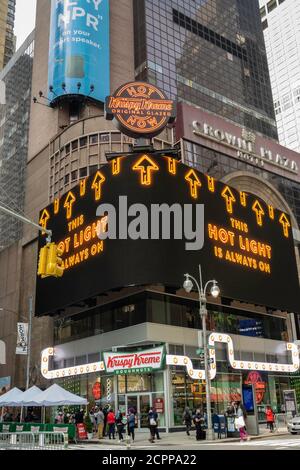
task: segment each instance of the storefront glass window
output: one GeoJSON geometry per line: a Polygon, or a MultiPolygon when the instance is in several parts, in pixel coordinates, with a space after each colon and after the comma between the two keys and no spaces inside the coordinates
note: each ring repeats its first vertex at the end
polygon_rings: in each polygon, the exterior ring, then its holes
{"type": "Polygon", "coordinates": [[[153,376],[153,391],[161,392],[164,391],[164,379],[163,372],[159,373],[155,373],[153,376]]]}
{"type": "Polygon", "coordinates": [[[211,384],[211,396],[212,408],[216,413],[220,414],[224,414],[231,402],[236,401],[241,401],[241,382],[240,375],[228,374],[217,374],[216,378],[211,384]]]}
{"type": "Polygon", "coordinates": [[[185,380],[185,371],[179,371],[179,367],[175,370],[172,370],[171,373],[172,391],[173,401],[172,406],[173,404],[173,418],[174,422],[172,423],[176,426],[182,425],[182,418],[184,410],[187,405],[186,389],[185,380]]]}
{"type": "Polygon", "coordinates": [[[117,377],[118,387],[118,393],[121,394],[126,393],[126,376],[119,376],[117,377]]]}
{"type": "Polygon", "coordinates": [[[146,374],[142,375],[129,375],[125,378],[127,378],[127,393],[138,392],[142,392],[151,391],[151,375],[147,375],[146,374]]]}

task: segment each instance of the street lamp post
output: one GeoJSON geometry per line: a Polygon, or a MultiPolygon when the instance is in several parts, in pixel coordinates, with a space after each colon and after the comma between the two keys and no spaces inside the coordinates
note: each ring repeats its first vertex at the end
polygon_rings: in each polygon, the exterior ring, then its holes
{"type": "Polygon", "coordinates": [[[208,358],[207,340],[206,321],[207,317],[206,298],[207,289],[210,284],[213,284],[210,293],[215,298],[219,297],[220,291],[216,280],[211,280],[207,282],[203,289],[202,274],[201,265],[199,265],[199,277],[200,283],[190,274],[185,274],[185,280],[183,286],[186,292],[190,293],[194,287],[193,282],[194,282],[198,290],[200,307],[199,309],[200,317],[202,321],[202,336],[204,355],[205,376],[206,390],[207,418],[207,439],[214,439],[214,434],[212,425],[211,402],[210,380],[208,358]]]}

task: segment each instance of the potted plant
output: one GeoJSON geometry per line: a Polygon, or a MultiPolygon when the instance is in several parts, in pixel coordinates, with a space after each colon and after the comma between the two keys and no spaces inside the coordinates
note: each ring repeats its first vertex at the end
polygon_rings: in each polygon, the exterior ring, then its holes
{"type": "Polygon", "coordinates": [[[91,440],[93,437],[93,427],[91,419],[89,414],[88,412],[85,416],[84,422],[88,438],[88,440],[91,440]]]}

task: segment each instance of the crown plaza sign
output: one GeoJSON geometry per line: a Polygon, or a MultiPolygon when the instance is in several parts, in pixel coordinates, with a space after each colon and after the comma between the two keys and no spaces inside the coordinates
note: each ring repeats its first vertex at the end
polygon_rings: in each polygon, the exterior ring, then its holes
{"type": "Polygon", "coordinates": [[[130,137],[137,138],[152,138],[160,134],[167,125],[174,122],[176,115],[175,105],[174,101],[168,99],[164,92],[155,86],[142,82],[131,82],[122,86],[111,96],[107,97],[106,102],[106,119],[111,120],[116,119],[117,125],[121,132],[130,137]]]}

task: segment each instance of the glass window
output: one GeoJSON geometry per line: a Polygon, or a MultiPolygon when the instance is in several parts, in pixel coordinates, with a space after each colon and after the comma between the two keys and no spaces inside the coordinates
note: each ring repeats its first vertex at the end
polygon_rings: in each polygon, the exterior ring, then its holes
{"type": "Polygon", "coordinates": [[[90,145],[97,144],[98,142],[98,134],[94,134],[94,135],[89,136],[89,141],[90,145]]]}
{"type": "Polygon", "coordinates": [[[127,393],[138,392],[147,392],[152,390],[151,383],[151,374],[147,375],[146,374],[140,375],[133,375],[129,374],[126,378],[126,389],[127,393]]]}
{"type": "Polygon", "coordinates": [[[277,6],[277,0],[270,0],[267,4],[267,8],[269,13],[274,10],[277,6]]]}
{"type": "Polygon", "coordinates": [[[80,138],[80,148],[88,146],[87,145],[87,139],[88,141],[87,137],[84,137],[80,138]]]}
{"type": "Polygon", "coordinates": [[[76,140],[71,143],[72,151],[75,150],[79,149],[78,148],[78,140],[76,140]]]}
{"type": "Polygon", "coordinates": [[[80,168],[79,173],[79,177],[82,178],[83,178],[87,176],[87,167],[83,167],[85,168],[80,168]]]}
{"type": "Polygon", "coordinates": [[[159,392],[163,392],[164,390],[164,377],[163,372],[153,373],[153,391],[159,392]]]}

